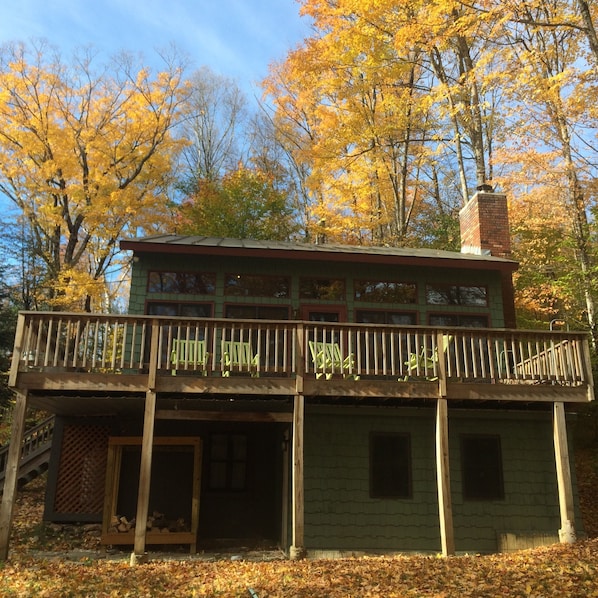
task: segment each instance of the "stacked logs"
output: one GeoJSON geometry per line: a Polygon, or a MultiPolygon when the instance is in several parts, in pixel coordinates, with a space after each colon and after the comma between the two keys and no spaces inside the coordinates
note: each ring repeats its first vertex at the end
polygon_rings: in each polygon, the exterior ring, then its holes
{"type": "MultiPolygon", "coordinates": [[[[161,513],[154,511],[148,518],[146,531],[154,533],[186,532],[190,530],[182,517],[175,520],[169,520],[161,513]]],[[[109,533],[126,533],[135,530],[135,518],[129,519],[124,516],[114,515],[111,519],[111,523],[109,529],[109,533]]]]}

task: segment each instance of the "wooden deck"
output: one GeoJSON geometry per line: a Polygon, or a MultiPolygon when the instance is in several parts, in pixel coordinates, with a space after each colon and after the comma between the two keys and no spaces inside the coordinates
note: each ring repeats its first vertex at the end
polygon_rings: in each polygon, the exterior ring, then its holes
{"type": "MultiPolygon", "coordinates": [[[[584,402],[593,399],[593,384],[586,333],[509,330],[389,326],[288,321],[165,318],[149,316],[84,314],[47,312],[21,312],[19,319],[9,382],[12,387],[38,395],[59,396],[65,402],[69,396],[144,397],[148,389],[160,395],[246,395],[268,397],[301,395],[319,397],[452,399],[459,400],[536,401],[584,402]],[[327,353],[337,357],[328,359],[314,355],[313,346],[327,347],[327,353]]],[[[47,399],[41,406],[50,409],[58,399],[47,399]]]]}

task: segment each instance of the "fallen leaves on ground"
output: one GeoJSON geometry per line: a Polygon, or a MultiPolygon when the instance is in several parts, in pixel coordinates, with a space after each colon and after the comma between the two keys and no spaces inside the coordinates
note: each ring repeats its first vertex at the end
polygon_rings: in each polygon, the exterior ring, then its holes
{"type": "Polygon", "coordinates": [[[126,561],[88,560],[73,562],[55,558],[43,559],[19,555],[5,563],[0,571],[0,596],[69,597],[85,596],[102,597],[190,597],[195,596],[252,597],[339,597],[422,597],[446,598],[453,597],[585,597],[598,596],[598,538],[569,545],[559,545],[504,555],[451,557],[446,559],[432,556],[366,557],[353,559],[251,562],[225,560],[210,562],[189,559],[181,561],[154,561],[133,567],[126,561]]]}
{"type": "MultiPolygon", "coordinates": [[[[114,560],[84,557],[77,561],[67,559],[58,552],[84,548],[97,555],[99,536],[85,526],[54,526],[41,524],[45,486],[45,475],[19,491],[15,512],[9,562],[0,563],[0,597],[26,597],[161,598],[198,597],[293,598],[469,598],[523,597],[532,598],[598,598],[598,537],[568,545],[558,545],[506,554],[442,558],[435,556],[367,557],[350,559],[255,562],[225,558],[209,561],[181,556],[183,560],[156,560],[131,568],[128,559],[114,560]]],[[[585,460],[587,464],[577,475],[581,479],[580,494],[587,497],[585,520],[588,531],[597,531],[595,501],[597,478],[594,458],[585,460]]]]}

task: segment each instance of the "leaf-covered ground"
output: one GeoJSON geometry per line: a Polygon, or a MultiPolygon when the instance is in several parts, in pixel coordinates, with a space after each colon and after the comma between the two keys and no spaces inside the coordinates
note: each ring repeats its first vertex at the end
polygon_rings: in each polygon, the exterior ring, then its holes
{"type": "Polygon", "coordinates": [[[126,561],[84,560],[74,562],[58,559],[45,559],[17,556],[3,566],[0,587],[0,596],[66,597],[70,596],[117,597],[134,596],[161,597],[219,596],[234,597],[374,597],[536,597],[583,597],[598,596],[598,540],[590,540],[573,545],[523,551],[509,555],[452,557],[447,559],[421,556],[299,561],[250,562],[238,561],[158,561],[132,567],[126,561]]]}
{"type": "Polygon", "coordinates": [[[504,555],[451,557],[447,559],[431,556],[379,557],[349,559],[292,561],[280,560],[265,562],[224,558],[213,561],[194,559],[180,555],[178,560],[156,560],[131,568],[128,559],[92,558],[83,552],[73,560],[73,548],[87,548],[90,555],[97,555],[98,535],[94,527],[46,526],[41,524],[44,480],[35,480],[19,492],[9,562],[0,565],[0,597],[167,597],[171,598],[199,596],[260,598],[271,597],[347,598],[354,597],[429,597],[442,598],[491,597],[576,598],[598,596],[598,537],[567,546],[561,545],[504,555]]]}

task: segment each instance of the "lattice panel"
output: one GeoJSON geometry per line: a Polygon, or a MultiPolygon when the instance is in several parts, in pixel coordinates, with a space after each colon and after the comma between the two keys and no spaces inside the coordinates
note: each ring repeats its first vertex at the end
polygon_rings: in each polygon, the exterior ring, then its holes
{"type": "Polygon", "coordinates": [[[64,514],[102,514],[103,508],[109,428],[105,426],[91,425],[70,425],[66,424],[64,429],[54,505],[54,512],[64,514]]]}

